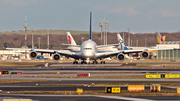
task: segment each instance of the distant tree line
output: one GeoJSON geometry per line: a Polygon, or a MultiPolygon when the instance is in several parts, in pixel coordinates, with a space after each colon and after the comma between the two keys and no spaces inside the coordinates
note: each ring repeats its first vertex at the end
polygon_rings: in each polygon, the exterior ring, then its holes
{"type": "MultiPolygon", "coordinates": [[[[25,40],[24,35],[20,34],[8,34],[10,35],[4,34],[0,34],[0,49],[3,49],[3,46],[11,47],[16,48],[14,47],[19,48],[25,45],[25,40]]],[[[138,41],[138,46],[145,46],[145,38],[146,40],[146,45],[147,47],[154,46],[157,44],[157,40],[156,35],[155,33],[143,33],[145,34],[139,33],[135,33],[137,34],[131,34],[132,46],[136,46],[137,39],[138,41]]],[[[66,43],[67,45],[67,36],[65,35],[60,35],[54,34],[56,35],[50,34],[50,49],[58,49],[65,48],[65,46],[60,46],[60,43],[66,43]]],[[[39,41],[38,38],[39,37],[41,38],[40,43],[41,43],[40,48],[42,48],[46,49],[47,47],[47,35],[34,35],[34,46],[38,48],[39,41]]],[[[164,32],[160,34],[163,36],[166,36],[166,41],[180,41],[179,39],[180,37],[180,32],[168,33],[164,32]]],[[[82,37],[84,37],[83,41],[88,40],[89,36],[87,33],[83,33],[85,34],[79,34],[73,35],[72,33],[73,38],[75,39],[76,43],[80,45],[82,42],[82,37]]],[[[118,42],[117,37],[117,33],[112,33],[108,32],[108,44],[115,44],[118,42]]],[[[101,39],[100,41],[101,35],[100,33],[96,34],[92,34],[92,38],[99,46],[101,43],[101,39]]],[[[30,49],[32,46],[32,35],[27,35],[27,45],[30,49]]],[[[124,32],[124,38],[126,45],[128,42],[128,33],[126,32],[124,32]]],[[[123,38],[123,34],[121,31],[120,33],[123,38]]],[[[103,44],[103,41],[102,42],[103,44]]]]}

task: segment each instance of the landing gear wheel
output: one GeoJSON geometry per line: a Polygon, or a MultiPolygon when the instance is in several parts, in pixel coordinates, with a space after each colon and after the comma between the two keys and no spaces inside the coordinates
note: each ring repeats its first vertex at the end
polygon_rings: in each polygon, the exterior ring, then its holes
{"type": "Polygon", "coordinates": [[[78,64],[78,61],[74,61],[73,64],[78,64]]]}
{"type": "Polygon", "coordinates": [[[101,64],[105,64],[105,61],[101,61],[101,64]]]}

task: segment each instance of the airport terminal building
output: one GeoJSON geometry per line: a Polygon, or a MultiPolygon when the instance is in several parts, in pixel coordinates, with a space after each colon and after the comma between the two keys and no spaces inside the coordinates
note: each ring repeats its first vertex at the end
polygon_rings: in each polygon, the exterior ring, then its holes
{"type": "Polygon", "coordinates": [[[160,60],[180,60],[180,41],[165,41],[160,44],[156,45],[157,48],[172,48],[174,49],[164,50],[158,50],[157,53],[157,59],[160,60]]]}

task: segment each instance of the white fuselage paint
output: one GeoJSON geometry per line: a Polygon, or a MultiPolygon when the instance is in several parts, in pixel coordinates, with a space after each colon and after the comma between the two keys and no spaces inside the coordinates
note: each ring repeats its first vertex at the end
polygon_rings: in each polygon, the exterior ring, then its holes
{"type": "Polygon", "coordinates": [[[81,55],[83,59],[88,60],[86,59],[90,60],[95,59],[96,49],[97,44],[93,41],[92,40],[88,40],[84,42],[83,42],[81,46],[81,50],[79,51],[81,51],[81,55]]]}

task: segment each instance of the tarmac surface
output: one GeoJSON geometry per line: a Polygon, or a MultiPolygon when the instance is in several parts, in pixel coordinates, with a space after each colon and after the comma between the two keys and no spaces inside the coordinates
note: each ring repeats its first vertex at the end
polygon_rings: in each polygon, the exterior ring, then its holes
{"type": "Polygon", "coordinates": [[[137,97],[127,96],[110,96],[106,95],[108,96],[100,95],[55,95],[47,94],[49,95],[45,94],[0,94],[0,100],[6,99],[10,99],[14,98],[18,99],[22,98],[20,99],[32,99],[34,101],[179,101],[180,97],[180,96],[172,96],[174,97],[170,96],[141,96],[137,97]]]}
{"type": "Polygon", "coordinates": [[[146,83],[147,82],[157,82],[161,83],[159,82],[170,83],[179,83],[180,81],[179,79],[160,79],[162,78],[158,79],[128,79],[114,78],[38,78],[30,77],[32,78],[28,77],[1,77],[0,79],[3,80],[46,80],[50,81],[50,80],[54,81],[58,81],[60,79],[62,83],[62,81],[68,81],[72,82],[69,84],[73,84],[74,82],[72,81],[79,81],[83,82],[90,81],[94,81],[92,82],[98,81],[102,82],[103,81],[107,81],[109,82],[116,81],[123,82],[121,81],[126,82],[132,82],[137,83],[142,82],[146,83]]]}
{"type": "MultiPolygon", "coordinates": [[[[74,91],[78,88],[83,88],[83,90],[105,90],[105,87],[101,87],[73,86],[46,86],[46,84],[90,84],[95,83],[93,84],[115,83],[124,83],[124,86],[127,86],[128,84],[135,83],[180,83],[180,79],[132,79],[110,78],[53,78],[42,78],[26,77],[29,76],[62,76],[75,76],[78,74],[29,74],[17,75],[13,75],[7,74],[9,75],[0,75],[0,79],[3,80],[47,80],[50,82],[45,82],[16,83],[4,84],[0,84],[0,90],[9,91],[64,91],[74,91]],[[41,86],[36,86],[37,83],[41,86]]],[[[138,64],[134,63],[129,63],[128,65],[124,63],[120,64],[120,63],[95,64],[75,64],[77,65],[66,63],[63,63],[59,64],[53,64],[49,67],[45,68],[42,66],[36,66],[32,68],[31,67],[11,68],[10,67],[6,68],[6,66],[0,68],[0,72],[2,70],[7,70],[11,72],[35,73],[54,73],[58,72],[63,73],[79,73],[100,72],[105,74],[91,74],[91,76],[130,76],[128,75],[135,76],[145,76],[145,73],[149,72],[150,73],[155,73],[155,74],[159,73],[164,74],[169,72],[174,73],[180,73],[180,69],[168,69],[164,68],[160,69],[156,69],[156,66],[160,66],[165,63],[163,63],[155,63],[160,65],[152,65],[152,69],[134,69],[134,67],[138,64]],[[128,67],[124,69],[117,68],[106,68],[109,67],[121,67],[120,66],[128,67]],[[115,72],[134,72],[132,73],[127,73],[121,74],[113,73],[115,72]],[[99,67],[97,68],[90,68],[92,67],[99,67]],[[82,67],[80,68],[74,68],[75,67],[82,67]],[[100,68],[102,67],[107,67],[105,68],[100,68]],[[108,74],[111,72],[113,74],[108,74]],[[105,73],[110,72],[107,74],[105,73]],[[59,67],[61,68],[56,68],[59,67]]],[[[171,100],[171,101],[180,99],[180,96],[152,96],[154,97],[144,96],[133,97],[125,96],[114,96],[92,95],[60,95],[40,94],[36,95],[32,94],[0,94],[0,100],[4,99],[5,98],[20,98],[33,99],[33,101],[50,101],[48,100],[57,101],[90,101],[94,100],[103,101],[134,101],[132,100],[141,101],[146,101],[163,100],[161,101],[167,100],[171,100]]],[[[176,89],[176,87],[162,87],[162,89],[176,89]]],[[[173,65],[169,67],[179,67],[180,65],[173,65]]],[[[127,87],[123,87],[122,86],[122,90],[127,90],[127,87]]],[[[154,64],[152,63],[147,63],[144,62],[140,64],[154,64]]],[[[150,89],[149,87],[145,87],[146,90],[150,89]]],[[[166,63],[167,64],[174,64],[172,63],[166,63]]],[[[176,64],[180,64],[180,63],[176,63],[176,64]]]]}
{"type": "Polygon", "coordinates": [[[136,64],[149,64],[147,66],[143,65],[145,66],[138,66],[141,67],[162,67],[164,63],[165,64],[174,64],[172,65],[168,65],[168,67],[180,67],[180,65],[177,64],[180,64],[180,63],[176,62],[178,63],[165,63],[161,62],[163,63],[151,62],[152,63],[147,62],[133,63],[109,63],[109,62],[105,64],[79,64],[65,63],[58,63],[54,64],[56,63],[50,64],[50,67],[128,67],[129,66],[134,67],[138,65],[136,64]],[[151,64],[153,65],[150,65],[151,64]],[[175,64],[177,65],[174,65],[175,64]]]}
{"type": "Polygon", "coordinates": [[[113,68],[105,68],[107,69],[101,68],[0,68],[0,71],[7,71],[16,72],[31,73],[53,73],[60,72],[64,73],[62,72],[70,73],[75,72],[73,73],[84,72],[144,72],[142,73],[153,72],[155,73],[160,72],[158,73],[163,72],[175,72],[179,73],[180,71],[180,69],[137,69],[129,68],[123,69],[115,68],[117,69],[113,68]]]}
{"type": "MultiPolygon", "coordinates": [[[[104,90],[104,92],[106,87],[89,87],[85,86],[87,87],[83,86],[27,86],[23,87],[19,86],[15,86],[13,87],[0,87],[1,90],[6,91],[76,91],[77,88],[82,88],[82,89],[87,91],[88,90],[94,91],[99,90],[104,90]]],[[[176,88],[161,87],[162,90],[167,89],[174,89],[176,88]]],[[[122,88],[120,89],[122,90],[127,90],[127,87],[117,86],[122,88]]],[[[145,90],[150,90],[150,87],[145,87],[145,90]]]]}

